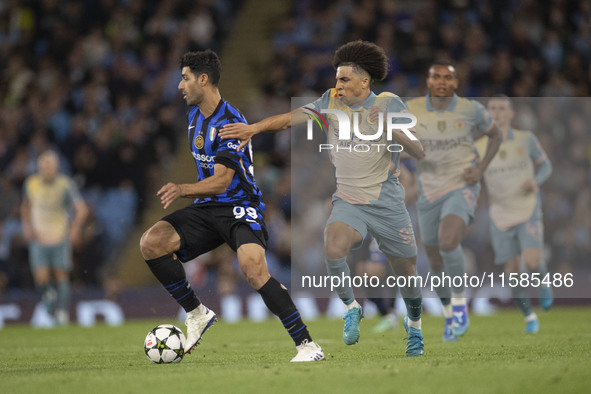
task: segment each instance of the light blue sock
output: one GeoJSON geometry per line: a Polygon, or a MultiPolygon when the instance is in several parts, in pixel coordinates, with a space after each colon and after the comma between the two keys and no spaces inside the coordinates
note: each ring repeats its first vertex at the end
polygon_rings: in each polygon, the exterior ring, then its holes
{"type": "Polygon", "coordinates": [[[421,318],[422,306],[422,299],[421,288],[417,286],[414,287],[407,286],[403,287],[400,287],[400,292],[406,305],[407,313],[408,318],[413,321],[417,321],[421,318]]]}
{"type": "Polygon", "coordinates": [[[524,317],[528,316],[532,313],[532,309],[530,297],[528,295],[527,289],[521,286],[511,287],[511,293],[514,301],[521,311],[524,317]]]}
{"type": "Polygon", "coordinates": [[[41,285],[37,285],[37,287],[41,293],[43,303],[49,315],[51,315],[55,312],[56,306],[57,293],[56,288],[52,285],[52,281],[41,285]]]}
{"type": "MultiPolygon", "coordinates": [[[[464,292],[463,280],[464,272],[465,274],[464,263],[465,261],[463,251],[461,245],[458,245],[458,247],[452,251],[446,252],[440,251],[443,261],[444,267],[444,271],[446,275],[452,277],[452,293],[456,294],[460,294],[464,292]],[[462,286],[453,286],[453,278],[457,276],[462,277],[462,286]]],[[[457,278],[455,282],[460,282],[457,278]]]]}
{"type": "Polygon", "coordinates": [[[56,306],[56,310],[63,310],[67,311],[69,309],[70,295],[70,284],[69,280],[65,280],[56,282],[57,295],[56,306]]]}
{"type": "Polygon", "coordinates": [[[435,287],[435,290],[443,305],[449,305],[451,302],[451,287],[447,286],[447,280],[445,283],[445,287],[443,284],[442,271],[434,272],[436,271],[431,270],[431,277],[437,277],[440,279],[439,286],[435,287]]]}
{"type": "Polygon", "coordinates": [[[350,269],[346,261],[346,257],[338,259],[325,259],[325,263],[327,268],[327,271],[330,276],[338,277],[340,281],[341,285],[335,288],[338,295],[341,300],[347,305],[351,304],[355,299],[353,291],[351,284],[350,269]],[[350,278],[344,284],[342,280],[344,278],[350,278]]]}

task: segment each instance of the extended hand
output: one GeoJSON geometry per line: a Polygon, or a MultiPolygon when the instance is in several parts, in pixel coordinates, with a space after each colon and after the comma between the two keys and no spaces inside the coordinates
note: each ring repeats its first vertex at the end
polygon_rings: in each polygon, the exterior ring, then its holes
{"type": "Polygon", "coordinates": [[[527,194],[529,193],[536,192],[539,190],[539,187],[537,183],[534,179],[530,179],[526,181],[525,181],[522,186],[522,190],[527,194]]]}
{"type": "Polygon", "coordinates": [[[236,150],[239,151],[247,145],[249,141],[255,133],[253,126],[242,123],[231,123],[223,126],[223,127],[219,132],[220,137],[223,139],[236,139],[240,140],[240,144],[236,150]]]}
{"type": "Polygon", "coordinates": [[[482,177],[482,170],[477,166],[472,166],[465,169],[464,168],[464,172],[463,177],[467,184],[472,186],[479,182],[482,177]]]}
{"type": "Polygon", "coordinates": [[[157,194],[160,198],[164,209],[167,209],[168,206],[179,197],[182,197],[180,185],[172,183],[168,183],[161,187],[157,194]]]}

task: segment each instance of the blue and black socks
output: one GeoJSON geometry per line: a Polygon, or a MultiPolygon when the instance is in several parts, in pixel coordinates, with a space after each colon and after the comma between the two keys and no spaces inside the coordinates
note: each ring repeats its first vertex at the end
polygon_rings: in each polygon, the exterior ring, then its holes
{"type": "Polygon", "coordinates": [[[186,274],[181,262],[173,258],[173,253],[149,260],[146,260],[147,265],[155,276],[179,305],[181,305],[186,312],[190,312],[196,308],[201,304],[186,278],[186,274]]]}
{"type": "Polygon", "coordinates": [[[306,326],[303,322],[299,313],[294,303],[286,288],[278,282],[275,278],[271,277],[258,291],[269,310],[281,320],[281,322],[293,340],[297,347],[306,340],[310,343],[312,340],[306,326]]]}

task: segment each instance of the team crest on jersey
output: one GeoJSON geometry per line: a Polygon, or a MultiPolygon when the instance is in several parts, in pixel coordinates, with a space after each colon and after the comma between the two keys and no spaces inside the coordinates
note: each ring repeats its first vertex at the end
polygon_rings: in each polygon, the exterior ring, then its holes
{"type": "Polygon", "coordinates": [[[465,121],[462,119],[456,119],[454,123],[454,127],[458,130],[460,130],[464,129],[465,125],[465,121]]]}
{"type": "Polygon", "coordinates": [[[366,122],[371,125],[377,124],[377,122],[379,118],[379,113],[384,113],[385,116],[385,111],[377,105],[375,105],[370,108],[370,114],[369,112],[366,118],[366,122]],[[372,109],[374,114],[373,117],[376,119],[372,121],[372,109]]]}
{"type": "Polygon", "coordinates": [[[501,159],[505,159],[507,155],[506,149],[505,151],[504,149],[499,151],[499,156],[501,159]]]}
{"type": "Polygon", "coordinates": [[[194,140],[194,144],[197,149],[202,149],[204,146],[204,140],[203,135],[202,137],[200,133],[199,136],[198,134],[194,140]]]}
{"type": "Polygon", "coordinates": [[[444,132],[446,129],[446,121],[442,120],[437,122],[437,127],[440,132],[444,132]]]}

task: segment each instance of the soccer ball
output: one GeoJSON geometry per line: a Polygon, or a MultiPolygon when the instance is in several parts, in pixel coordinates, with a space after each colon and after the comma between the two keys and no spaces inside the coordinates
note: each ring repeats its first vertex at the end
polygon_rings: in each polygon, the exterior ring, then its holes
{"type": "Polygon", "coordinates": [[[151,361],[158,364],[169,363],[177,363],[181,361],[184,355],[185,336],[179,328],[170,324],[163,324],[156,327],[149,332],[145,338],[144,347],[145,352],[148,358],[151,361]]]}

